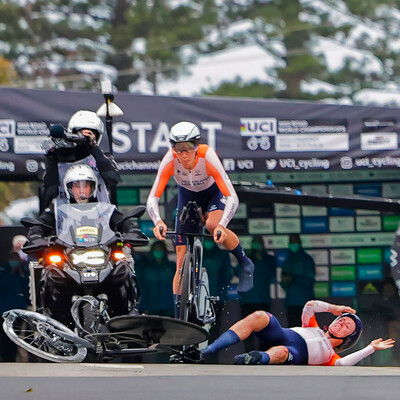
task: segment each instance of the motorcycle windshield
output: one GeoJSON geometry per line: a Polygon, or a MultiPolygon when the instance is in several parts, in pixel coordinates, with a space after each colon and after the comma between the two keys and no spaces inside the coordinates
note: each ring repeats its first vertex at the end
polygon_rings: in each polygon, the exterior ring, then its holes
{"type": "Polygon", "coordinates": [[[89,247],[106,243],[116,235],[110,228],[110,219],[115,209],[114,205],[102,201],[97,203],[73,204],[63,204],[56,207],[56,230],[58,239],[71,246],[89,247]]]}

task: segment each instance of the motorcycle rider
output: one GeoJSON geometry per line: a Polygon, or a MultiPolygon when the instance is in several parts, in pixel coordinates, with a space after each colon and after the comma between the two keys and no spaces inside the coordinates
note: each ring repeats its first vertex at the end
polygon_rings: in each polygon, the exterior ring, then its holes
{"type": "Polygon", "coordinates": [[[73,114],[68,123],[66,135],[61,125],[57,127],[61,129],[50,129],[51,139],[43,144],[45,150],[46,166],[44,181],[43,193],[41,197],[41,205],[43,209],[49,206],[52,199],[57,198],[67,201],[63,186],[63,182],[66,171],[69,167],[75,164],[87,164],[95,171],[98,182],[98,201],[109,201],[109,195],[115,187],[120,182],[120,178],[115,161],[103,153],[99,146],[104,132],[104,124],[94,111],[80,110],[73,114]]]}
{"type": "MultiPolygon", "coordinates": [[[[39,293],[38,300],[39,310],[48,314],[63,323],[72,322],[70,312],[72,295],[80,294],[76,283],[60,268],[51,265],[43,269],[39,285],[39,293]]],[[[138,301],[139,291],[136,276],[130,266],[124,263],[118,263],[107,278],[103,281],[98,289],[99,293],[106,293],[108,297],[108,311],[111,316],[130,314],[136,315],[137,311],[134,307],[138,301]]],[[[78,164],[70,167],[65,174],[64,183],[65,194],[70,203],[76,203],[81,204],[91,202],[97,202],[98,181],[93,169],[84,164],[78,164]]],[[[30,244],[34,244],[41,241],[44,236],[54,235],[56,223],[55,218],[55,210],[58,204],[57,199],[53,201],[52,206],[48,208],[40,215],[39,220],[48,226],[36,225],[32,227],[27,234],[30,244]]],[[[129,232],[131,225],[115,207],[110,206],[115,208],[110,220],[110,229],[123,233],[129,232]]]]}

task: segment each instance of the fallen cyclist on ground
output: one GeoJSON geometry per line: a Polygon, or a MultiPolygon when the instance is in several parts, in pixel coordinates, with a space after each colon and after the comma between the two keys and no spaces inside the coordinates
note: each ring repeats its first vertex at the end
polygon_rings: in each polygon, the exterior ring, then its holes
{"type": "Polygon", "coordinates": [[[263,311],[257,311],[236,323],[211,344],[196,355],[190,354],[185,361],[198,361],[206,362],[210,355],[219,351],[247,338],[254,332],[260,341],[261,345],[269,349],[265,351],[253,351],[235,356],[234,364],[243,364],[254,365],[258,364],[271,365],[276,364],[303,365],[349,366],[354,365],[377,350],[382,350],[392,348],[396,342],[392,339],[373,339],[367,347],[341,358],[337,353],[351,348],[356,344],[362,334],[362,322],[355,314],[355,310],[348,306],[331,304],[321,301],[313,300],[307,302],[302,310],[302,327],[282,328],[277,319],[270,313],[263,311]],[[328,312],[338,316],[328,327],[326,331],[320,328],[316,320],[315,313],[328,312]]]}

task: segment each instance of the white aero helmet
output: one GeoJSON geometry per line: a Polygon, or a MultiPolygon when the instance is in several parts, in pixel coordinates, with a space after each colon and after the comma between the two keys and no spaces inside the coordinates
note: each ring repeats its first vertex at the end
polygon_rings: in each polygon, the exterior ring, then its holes
{"type": "Polygon", "coordinates": [[[91,189],[89,197],[96,197],[97,193],[98,181],[96,176],[93,170],[89,165],[83,164],[78,164],[70,167],[66,172],[64,179],[64,186],[65,194],[68,200],[74,197],[72,190],[72,184],[75,182],[89,182],[91,186],[91,189]]]}
{"type": "Polygon", "coordinates": [[[96,137],[96,143],[99,145],[101,141],[104,130],[104,123],[95,112],[84,110],[80,110],[73,114],[68,123],[67,129],[68,133],[75,133],[82,129],[90,129],[95,133],[96,137]]]}
{"type": "Polygon", "coordinates": [[[194,124],[190,122],[185,121],[181,121],[172,126],[170,130],[169,136],[170,144],[173,146],[178,143],[185,142],[193,142],[196,146],[200,140],[201,134],[199,128],[194,124]]]}

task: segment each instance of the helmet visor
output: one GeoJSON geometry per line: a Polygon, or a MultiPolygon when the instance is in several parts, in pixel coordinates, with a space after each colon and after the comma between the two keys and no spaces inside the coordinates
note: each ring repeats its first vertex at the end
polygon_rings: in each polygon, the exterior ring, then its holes
{"type": "Polygon", "coordinates": [[[174,143],[172,147],[174,152],[178,154],[185,152],[189,153],[194,152],[197,148],[198,147],[197,143],[193,142],[181,142],[177,143],[174,143]]]}
{"type": "Polygon", "coordinates": [[[86,203],[93,194],[95,185],[94,182],[83,180],[81,181],[75,181],[68,185],[69,191],[72,198],[74,198],[77,203],[86,203]]]}

